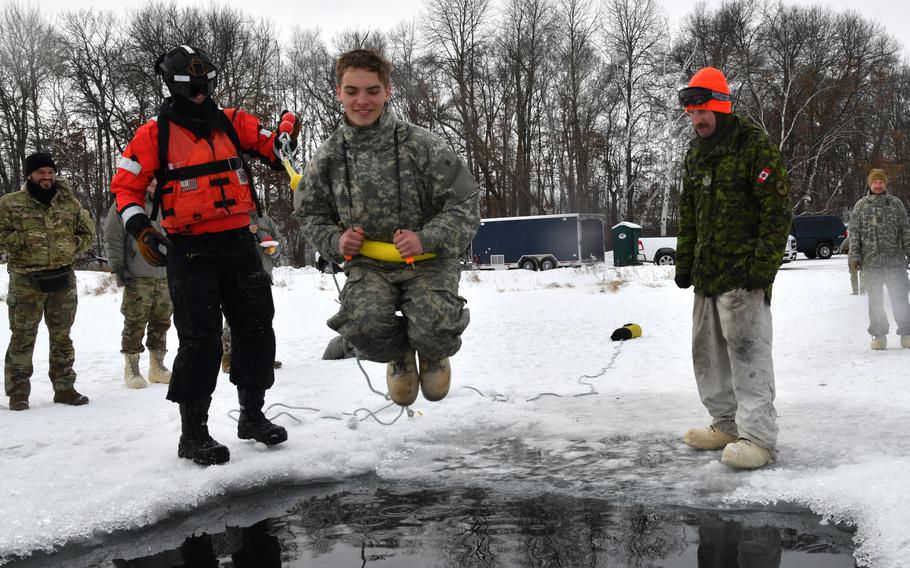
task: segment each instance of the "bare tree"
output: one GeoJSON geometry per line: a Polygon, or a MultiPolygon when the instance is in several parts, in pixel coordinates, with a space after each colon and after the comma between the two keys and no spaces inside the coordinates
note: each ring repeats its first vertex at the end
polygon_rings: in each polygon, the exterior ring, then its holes
{"type": "Polygon", "coordinates": [[[644,133],[646,142],[652,111],[649,93],[655,71],[660,40],[666,32],[666,27],[654,0],[609,0],[606,9],[606,27],[605,34],[608,53],[617,69],[614,84],[622,96],[621,114],[623,149],[622,191],[625,197],[625,219],[631,221],[635,219],[634,200],[637,179],[636,175],[640,168],[644,149],[640,135],[644,133]]]}

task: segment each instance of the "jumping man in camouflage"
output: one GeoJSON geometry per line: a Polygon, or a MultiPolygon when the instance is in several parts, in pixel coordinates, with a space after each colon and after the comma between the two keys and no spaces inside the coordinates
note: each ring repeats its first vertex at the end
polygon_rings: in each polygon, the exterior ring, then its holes
{"type": "Polygon", "coordinates": [[[460,160],[441,139],[421,128],[398,119],[387,106],[391,95],[390,63],[371,50],[354,50],[340,56],[336,63],[336,93],[344,108],[344,123],[319,149],[307,165],[302,186],[295,194],[295,212],[305,236],[325,258],[339,263],[350,257],[344,268],[346,276],[340,311],[328,321],[328,326],[340,333],[366,359],[387,363],[387,382],[392,400],[403,407],[413,403],[420,389],[427,400],[440,400],[448,393],[451,375],[449,358],[461,348],[461,334],[469,323],[469,313],[458,293],[460,270],[458,257],[469,244],[479,225],[478,186],[460,160]],[[393,243],[402,259],[432,252],[437,256],[411,265],[376,260],[358,254],[365,239],[393,243]]]}
{"type": "MultiPolygon", "coordinates": [[[[150,354],[148,382],[169,384],[171,375],[164,362],[167,332],[170,327],[173,308],[168,287],[166,268],[150,265],[139,252],[137,241],[125,229],[120,219],[115,201],[110,207],[105,223],[105,242],[109,265],[119,285],[124,287],[121,311],[124,317],[124,327],[122,332],[121,351],[125,357],[124,380],[127,388],[143,388],[148,385],[139,368],[140,355],[143,350],[142,339],[148,328],[146,341],[150,354]]],[[[146,191],[145,211],[150,215],[156,182],[153,178],[146,191]]],[[[160,216],[152,223],[160,231],[160,216]]]]}
{"type": "Polygon", "coordinates": [[[778,430],[774,405],[775,386],[771,353],[772,327],[770,304],[772,285],[781,261],[780,252],[786,243],[791,217],[788,178],[777,148],[758,127],[731,113],[731,95],[724,76],[719,70],[708,67],[697,72],[679,95],[697,134],[686,156],[681,204],[675,281],[680,288],[695,287],[693,319],[693,362],[700,398],[714,420],[710,426],[688,430],[684,441],[696,449],[724,449],[721,462],[733,468],[756,468],[775,461],[778,430]]]}
{"type": "Polygon", "coordinates": [[[900,199],[887,193],[888,178],[884,170],[872,169],[868,177],[869,194],[860,199],[854,207],[850,220],[849,264],[852,270],[862,270],[863,289],[867,292],[870,323],[868,331],[873,337],[871,349],[882,350],[887,347],[888,320],[884,307],[884,287],[887,286],[902,348],[910,348],[910,303],[907,298],[910,287],[907,274],[907,262],[910,257],[910,223],[906,207],[900,199]]]}
{"type": "Polygon", "coordinates": [[[20,191],[7,194],[0,198],[0,250],[8,254],[9,287],[7,299],[11,337],[5,360],[5,389],[11,410],[25,410],[29,408],[30,378],[33,372],[32,359],[38,327],[43,315],[48,328],[50,343],[49,375],[54,389],[54,402],[78,406],[89,403],[89,399],[74,389],[76,375],[73,369],[75,354],[70,334],[77,307],[76,279],[73,270],[75,256],[88,250],[93,242],[95,227],[87,212],[74,197],[66,180],[56,177],[57,167],[48,153],[35,153],[27,157],[25,164],[26,181],[20,191]]]}

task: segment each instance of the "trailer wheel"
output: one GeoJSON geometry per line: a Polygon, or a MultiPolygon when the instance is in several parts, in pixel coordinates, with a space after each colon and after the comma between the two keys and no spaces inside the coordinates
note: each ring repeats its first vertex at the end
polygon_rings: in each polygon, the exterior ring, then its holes
{"type": "Polygon", "coordinates": [[[531,271],[535,271],[538,269],[536,261],[533,259],[526,259],[521,262],[520,267],[522,269],[531,271]]]}
{"type": "Polygon", "coordinates": [[[554,269],[556,266],[556,262],[550,258],[546,258],[541,261],[539,269],[543,271],[554,269]]]}

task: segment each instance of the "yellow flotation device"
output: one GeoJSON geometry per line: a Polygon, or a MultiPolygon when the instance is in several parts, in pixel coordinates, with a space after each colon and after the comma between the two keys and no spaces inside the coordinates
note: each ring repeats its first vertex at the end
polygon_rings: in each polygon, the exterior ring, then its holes
{"type": "Polygon", "coordinates": [[[405,258],[401,257],[393,243],[369,240],[365,239],[358,254],[380,261],[401,263],[404,262],[409,264],[420,261],[430,259],[435,257],[436,253],[425,253],[417,256],[405,258]]]}
{"type": "MultiPolygon", "coordinates": [[[[402,258],[393,244],[385,242],[369,240],[364,240],[363,244],[358,254],[380,261],[411,264],[411,263],[433,258],[437,255],[434,253],[427,253],[412,257],[402,258]]],[[[290,189],[295,192],[304,176],[296,171],[291,162],[290,156],[284,146],[278,150],[283,165],[290,178],[290,189]]]]}

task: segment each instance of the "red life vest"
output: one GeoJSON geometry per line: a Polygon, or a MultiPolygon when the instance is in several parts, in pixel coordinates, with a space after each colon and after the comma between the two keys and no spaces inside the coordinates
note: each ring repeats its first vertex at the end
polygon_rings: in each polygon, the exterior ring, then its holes
{"type": "Polygon", "coordinates": [[[243,226],[249,223],[248,215],[256,210],[247,175],[235,146],[228,135],[222,130],[213,130],[211,139],[198,139],[186,129],[172,122],[169,124],[168,161],[164,187],[157,189],[160,193],[162,218],[161,226],[170,232],[182,232],[197,223],[219,219],[236,215],[237,226],[243,226]]]}

